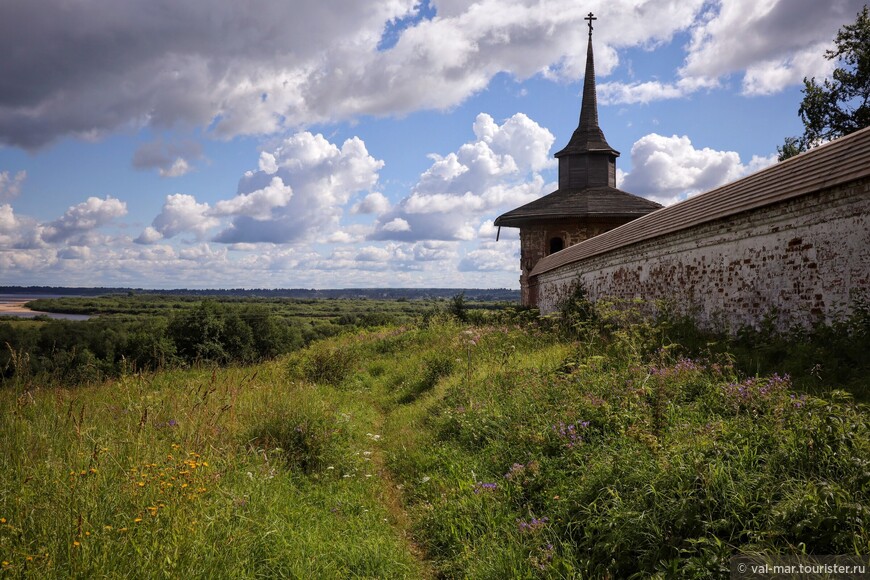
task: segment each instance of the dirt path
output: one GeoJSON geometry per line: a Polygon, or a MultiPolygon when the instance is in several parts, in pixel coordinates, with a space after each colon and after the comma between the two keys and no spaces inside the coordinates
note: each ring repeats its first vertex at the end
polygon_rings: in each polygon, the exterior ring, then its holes
{"type": "MultiPolygon", "coordinates": [[[[419,564],[420,577],[427,579],[435,578],[436,574],[430,563],[426,558],[425,552],[415,540],[412,533],[412,522],[403,505],[401,488],[397,485],[386,465],[384,453],[380,445],[374,444],[370,458],[382,482],[380,494],[380,499],[390,515],[391,522],[396,528],[406,544],[409,550],[419,564]]],[[[373,403],[374,408],[379,412],[374,427],[375,431],[370,435],[375,444],[379,441],[386,417],[377,404],[373,403]]]]}

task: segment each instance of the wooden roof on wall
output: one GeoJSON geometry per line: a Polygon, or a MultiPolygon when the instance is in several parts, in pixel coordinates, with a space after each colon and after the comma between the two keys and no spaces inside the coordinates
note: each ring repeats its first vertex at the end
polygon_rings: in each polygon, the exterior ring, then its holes
{"type": "Polygon", "coordinates": [[[660,204],[611,187],[602,186],[582,189],[561,189],[501,215],[494,222],[496,226],[518,227],[530,223],[549,221],[555,219],[564,219],[582,217],[621,218],[634,219],[661,208],[660,204]]]}
{"type": "Polygon", "coordinates": [[[534,276],[609,251],[787,200],[870,176],[870,128],[866,128],[774,165],[742,179],[653,212],[619,227],[545,257],[537,263],[530,275],[534,276]]]}

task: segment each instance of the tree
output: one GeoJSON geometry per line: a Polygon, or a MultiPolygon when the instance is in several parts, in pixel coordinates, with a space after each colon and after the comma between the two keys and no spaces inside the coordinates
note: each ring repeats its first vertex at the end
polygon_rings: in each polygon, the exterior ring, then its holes
{"type": "Polygon", "coordinates": [[[844,25],[837,33],[834,49],[826,51],[825,58],[838,61],[831,79],[826,79],[820,84],[814,79],[804,78],[803,100],[798,111],[805,128],[803,136],[786,138],[783,146],[777,148],[780,161],[828,141],[854,132],[870,125],[870,15],[866,4],[853,24],[844,25]]]}

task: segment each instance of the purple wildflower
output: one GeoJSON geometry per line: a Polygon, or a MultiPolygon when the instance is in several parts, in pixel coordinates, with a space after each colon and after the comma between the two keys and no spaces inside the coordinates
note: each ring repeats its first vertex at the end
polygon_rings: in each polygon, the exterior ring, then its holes
{"type": "Polygon", "coordinates": [[[497,483],[491,482],[478,482],[475,484],[474,493],[478,494],[486,492],[493,492],[498,488],[497,483]]]}
{"type": "Polygon", "coordinates": [[[523,533],[529,533],[534,532],[544,527],[550,520],[546,517],[541,518],[533,518],[528,521],[517,519],[518,530],[523,533]]]}
{"type": "Polygon", "coordinates": [[[584,429],[588,428],[590,424],[589,421],[583,421],[572,424],[566,424],[562,422],[552,426],[552,429],[560,439],[564,440],[567,448],[572,448],[583,443],[583,439],[579,432],[584,429]]]}

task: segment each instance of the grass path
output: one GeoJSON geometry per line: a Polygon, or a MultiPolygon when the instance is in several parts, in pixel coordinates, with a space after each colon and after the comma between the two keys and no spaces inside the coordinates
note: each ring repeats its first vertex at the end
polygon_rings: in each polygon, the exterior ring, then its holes
{"type": "Polygon", "coordinates": [[[419,564],[420,578],[430,579],[435,577],[435,572],[431,565],[426,559],[425,552],[415,540],[412,531],[412,521],[404,507],[403,503],[401,486],[396,483],[386,463],[383,449],[379,444],[386,420],[386,414],[375,401],[370,402],[377,411],[374,426],[374,432],[369,435],[375,444],[370,457],[381,483],[379,498],[389,514],[390,523],[395,527],[399,535],[407,546],[409,552],[419,564]]]}

